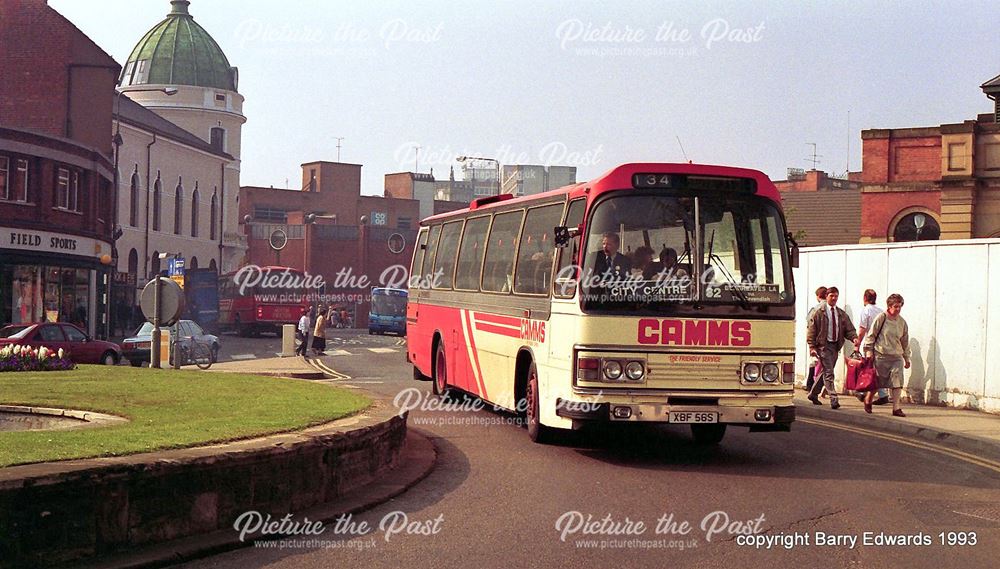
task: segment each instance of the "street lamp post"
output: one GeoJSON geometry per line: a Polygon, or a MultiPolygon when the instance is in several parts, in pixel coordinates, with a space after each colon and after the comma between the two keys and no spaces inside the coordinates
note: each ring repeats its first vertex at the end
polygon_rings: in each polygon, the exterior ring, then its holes
{"type": "MultiPolygon", "coordinates": [[[[112,249],[108,288],[108,297],[105,307],[105,337],[110,339],[111,317],[111,306],[114,301],[114,276],[117,272],[118,262],[117,240],[122,236],[122,232],[119,220],[119,196],[120,175],[119,171],[120,155],[120,148],[123,143],[123,139],[120,133],[120,104],[121,96],[127,91],[118,89],[115,96],[115,133],[113,137],[114,157],[112,212],[112,249]]],[[[163,88],[141,88],[129,89],[129,92],[161,92],[169,96],[173,96],[179,91],[175,88],[165,87],[163,88]]]]}
{"type": "Polygon", "coordinates": [[[499,160],[492,158],[473,156],[460,156],[455,159],[462,164],[467,161],[474,160],[489,162],[493,162],[496,166],[496,182],[497,190],[496,195],[500,195],[501,191],[501,166],[499,160]]]}
{"type": "Polygon", "coordinates": [[[920,235],[925,225],[926,219],[926,215],[919,213],[914,216],[914,224],[916,228],[916,235],[915,240],[918,241],[920,240],[920,235]]]}

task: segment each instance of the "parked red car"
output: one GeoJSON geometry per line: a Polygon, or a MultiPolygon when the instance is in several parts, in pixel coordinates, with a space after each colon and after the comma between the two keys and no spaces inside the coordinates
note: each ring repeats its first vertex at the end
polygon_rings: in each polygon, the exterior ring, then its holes
{"type": "Polygon", "coordinates": [[[121,349],[117,344],[91,338],[75,325],[67,323],[48,323],[9,325],[0,329],[0,347],[10,344],[29,345],[33,347],[45,347],[56,352],[61,348],[70,360],[79,364],[94,364],[117,365],[121,360],[121,349]]]}

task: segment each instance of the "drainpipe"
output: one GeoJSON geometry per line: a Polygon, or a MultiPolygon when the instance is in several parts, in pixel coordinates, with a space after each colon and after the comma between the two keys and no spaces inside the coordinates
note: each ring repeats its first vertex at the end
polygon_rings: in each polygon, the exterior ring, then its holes
{"type": "Polygon", "coordinates": [[[154,131],[152,141],[147,146],[146,187],[146,208],[145,225],[144,248],[144,266],[145,281],[149,283],[149,273],[150,263],[148,247],[149,243],[150,217],[150,202],[151,198],[150,194],[151,186],[151,146],[157,142],[156,134],[154,131]]]}
{"type": "Polygon", "coordinates": [[[225,226],[224,222],[225,202],[225,163],[220,163],[220,170],[219,219],[217,221],[219,225],[218,262],[217,268],[218,274],[224,274],[223,266],[224,230],[225,226]]]}

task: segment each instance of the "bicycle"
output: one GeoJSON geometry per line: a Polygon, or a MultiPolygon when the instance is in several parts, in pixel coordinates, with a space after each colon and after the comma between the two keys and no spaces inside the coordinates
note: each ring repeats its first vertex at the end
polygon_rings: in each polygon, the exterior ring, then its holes
{"type": "Polygon", "coordinates": [[[216,359],[217,355],[209,344],[192,340],[190,343],[186,343],[180,350],[183,364],[195,364],[200,370],[205,370],[209,369],[216,359]]]}

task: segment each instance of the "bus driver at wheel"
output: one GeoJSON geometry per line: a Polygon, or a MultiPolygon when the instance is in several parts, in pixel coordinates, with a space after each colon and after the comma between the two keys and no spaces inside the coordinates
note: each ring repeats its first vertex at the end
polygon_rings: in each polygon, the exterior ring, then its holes
{"type": "Polygon", "coordinates": [[[602,249],[596,252],[593,264],[595,276],[603,279],[614,280],[627,280],[631,271],[631,263],[628,257],[619,253],[620,243],[620,238],[618,234],[613,232],[605,232],[602,238],[602,249]]]}

